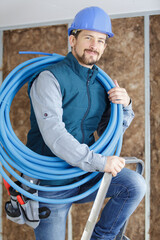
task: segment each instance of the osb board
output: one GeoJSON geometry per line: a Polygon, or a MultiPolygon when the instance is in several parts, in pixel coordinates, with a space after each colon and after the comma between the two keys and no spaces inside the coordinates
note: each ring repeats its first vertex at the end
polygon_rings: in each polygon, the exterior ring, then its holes
{"type": "MultiPolygon", "coordinates": [[[[114,39],[109,39],[107,48],[103,57],[98,65],[110,75],[112,79],[117,79],[120,86],[125,87],[132,98],[133,104],[133,108],[135,112],[135,118],[131,126],[125,133],[122,154],[124,156],[135,156],[144,160],[144,70],[144,39],[143,18],[139,17],[138,18],[118,19],[112,21],[113,25],[113,31],[115,35],[114,39]]],[[[3,70],[5,76],[16,66],[22,62],[31,58],[36,57],[36,55],[19,55],[18,52],[23,50],[30,51],[53,52],[65,55],[67,52],[67,26],[62,25],[58,26],[8,31],[4,31],[4,63],[3,70]]],[[[155,240],[159,240],[159,232],[158,227],[160,223],[160,216],[158,212],[159,192],[158,193],[159,185],[158,178],[160,170],[159,163],[159,131],[158,133],[160,109],[158,105],[159,91],[159,58],[158,56],[160,40],[159,30],[160,16],[153,16],[151,19],[151,124],[151,138],[152,158],[151,199],[153,204],[151,204],[151,239],[155,240]]],[[[29,120],[29,102],[27,94],[27,86],[24,86],[16,96],[11,107],[11,118],[13,129],[22,142],[26,143],[26,135],[30,127],[29,120]]],[[[130,219],[126,234],[133,240],[144,240],[144,199],[130,219]]],[[[7,220],[3,212],[3,240],[15,240],[19,236],[28,240],[34,239],[33,231],[29,227],[17,225],[7,220]]],[[[82,205],[73,205],[72,216],[73,214],[73,240],[79,240],[92,205],[87,203],[82,205]]],[[[4,203],[8,198],[5,190],[3,199],[4,203]]]]}
{"type": "Polygon", "coordinates": [[[152,16],[151,19],[151,25],[150,29],[151,37],[151,43],[150,47],[151,51],[150,59],[151,69],[150,75],[151,85],[151,230],[150,230],[152,238],[150,239],[157,240],[160,238],[160,213],[159,209],[160,203],[159,205],[160,193],[160,103],[159,105],[160,97],[160,15],[156,16],[152,16]]]}

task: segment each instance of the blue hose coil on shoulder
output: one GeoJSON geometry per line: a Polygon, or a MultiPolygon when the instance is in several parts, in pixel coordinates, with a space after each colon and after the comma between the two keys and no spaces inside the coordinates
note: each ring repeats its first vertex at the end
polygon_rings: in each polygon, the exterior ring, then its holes
{"type": "MultiPolygon", "coordinates": [[[[15,134],[12,128],[9,115],[11,104],[16,94],[21,88],[30,78],[33,74],[43,68],[56,63],[64,59],[64,56],[57,54],[50,54],[44,53],[49,56],[33,58],[19,65],[11,71],[2,84],[0,90],[0,160],[1,164],[0,168],[0,172],[4,179],[16,190],[27,197],[37,201],[54,204],[61,204],[74,202],[86,197],[98,189],[101,180],[91,188],[82,194],[72,197],[64,199],[50,199],[37,196],[31,194],[15,184],[7,174],[6,171],[19,181],[27,186],[37,190],[46,191],[57,191],[68,190],[80,186],[95,177],[99,173],[95,172],[91,173],[77,182],[63,186],[55,186],[51,187],[36,185],[29,182],[21,177],[14,169],[16,169],[21,173],[34,178],[46,180],[58,180],[74,178],[85,175],[86,172],[76,167],[71,166],[59,158],[39,155],[28,148],[21,142],[15,134]]],[[[113,155],[119,156],[122,145],[122,135],[123,113],[121,105],[111,103],[111,114],[108,126],[102,135],[89,149],[97,153],[108,156],[113,155]]],[[[105,72],[98,68],[99,72],[97,78],[103,85],[107,92],[115,86],[112,80],[105,72]]],[[[34,52],[25,52],[29,54],[34,52]]],[[[43,54],[42,52],[37,54],[43,54]]]]}

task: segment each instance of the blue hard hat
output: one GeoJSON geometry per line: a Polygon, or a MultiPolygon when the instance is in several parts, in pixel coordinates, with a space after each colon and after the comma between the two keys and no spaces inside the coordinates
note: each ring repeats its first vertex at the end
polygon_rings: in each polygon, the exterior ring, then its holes
{"type": "Polygon", "coordinates": [[[68,35],[70,35],[73,29],[74,30],[88,30],[100,32],[106,34],[110,37],[113,37],[114,35],[112,32],[111,20],[107,13],[102,9],[101,8],[92,6],[93,7],[88,7],[84,9],[77,13],[70,28],[68,30],[68,35]]]}

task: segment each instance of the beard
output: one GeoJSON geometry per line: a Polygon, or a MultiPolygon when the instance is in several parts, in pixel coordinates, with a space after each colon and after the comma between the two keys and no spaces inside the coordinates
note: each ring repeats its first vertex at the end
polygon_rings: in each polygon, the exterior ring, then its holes
{"type": "Polygon", "coordinates": [[[85,49],[83,54],[81,55],[83,56],[80,56],[76,49],[76,48],[75,46],[74,51],[76,55],[76,57],[78,61],[79,62],[83,64],[91,66],[97,63],[99,59],[99,53],[96,51],[91,50],[89,49],[85,49]],[[89,51],[95,53],[96,56],[87,56],[86,51],[89,51]]]}

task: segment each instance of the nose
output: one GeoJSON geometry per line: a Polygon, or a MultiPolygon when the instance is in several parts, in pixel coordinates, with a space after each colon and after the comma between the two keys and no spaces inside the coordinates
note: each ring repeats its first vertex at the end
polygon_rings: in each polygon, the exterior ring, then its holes
{"type": "Polygon", "coordinates": [[[91,49],[95,49],[93,50],[97,49],[97,43],[95,39],[92,39],[90,45],[91,49]]]}

